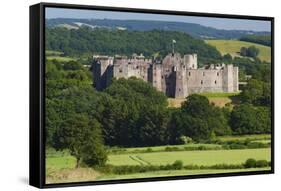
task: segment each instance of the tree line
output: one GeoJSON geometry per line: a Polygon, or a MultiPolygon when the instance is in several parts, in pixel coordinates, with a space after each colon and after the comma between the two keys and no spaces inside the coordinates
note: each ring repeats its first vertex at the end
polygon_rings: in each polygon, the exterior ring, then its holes
{"type": "Polygon", "coordinates": [[[242,41],[251,42],[264,45],[267,46],[271,46],[271,35],[246,35],[242,37],[238,40],[242,41]]]}

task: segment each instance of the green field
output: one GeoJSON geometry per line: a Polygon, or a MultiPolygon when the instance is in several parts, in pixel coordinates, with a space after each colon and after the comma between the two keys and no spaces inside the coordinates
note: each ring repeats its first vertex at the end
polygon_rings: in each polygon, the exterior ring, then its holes
{"type": "Polygon", "coordinates": [[[171,164],[177,160],[182,160],[185,165],[204,165],[227,164],[241,164],[249,158],[253,158],[257,160],[266,160],[270,161],[271,156],[271,152],[270,148],[266,148],[262,149],[254,149],[232,150],[218,150],[196,151],[188,151],[166,152],[149,153],[127,154],[113,155],[109,155],[109,159],[108,164],[117,165],[160,165],[171,164]]]}
{"type": "Polygon", "coordinates": [[[254,43],[241,41],[237,40],[206,40],[204,41],[211,45],[216,47],[223,55],[228,53],[234,57],[235,56],[240,56],[239,54],[241,47],[245,47],[254,46],[260,50],[258,57],[259,58],[262,60],[269,62],[271,61],[271,49],[270,47],[254,43]]]}
{"type": "MultiPolygon", "coordinates": [[[[185,151],[163,152],[141,153],[133,154],[129,153],[123,154],[110,154],[108,157],[108,164],[117,165],[155,165],[160,165],[171,164],[177,160],[182,160],[185,166],[190,164],[197,165],[203,165],[226,164],[240,164],[244,162],[249,158],[254,158],[257,160],[262,160],[264,159],[270,161],[271,153],[271,148],[262,148],[260,149],[253,149],[231,150],[217,150],[195,151],[185,151]]],[[[57,170],[67,168],[74,168],[76,162],[75,158],[67,154],[49,157],[47,155],[46,166],[47,171],[57,170]]]]}

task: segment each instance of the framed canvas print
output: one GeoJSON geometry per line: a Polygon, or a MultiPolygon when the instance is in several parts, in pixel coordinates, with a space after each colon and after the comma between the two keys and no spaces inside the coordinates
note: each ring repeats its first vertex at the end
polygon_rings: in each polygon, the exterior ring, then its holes
{"type": "Polygon", "coordinates": [[[68,186],[167,180],[261,174],[274,173],[274,18],[269,17],[215,14],[172,11],[44,3],[30,6],[30,185],[42,188],[68,186]]]}

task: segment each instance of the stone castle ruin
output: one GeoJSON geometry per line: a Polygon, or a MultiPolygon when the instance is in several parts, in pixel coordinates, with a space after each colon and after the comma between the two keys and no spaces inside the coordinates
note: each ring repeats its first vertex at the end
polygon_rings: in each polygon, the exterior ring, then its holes
{"type": "Polygon", "coordinates": [[[93,60],[92,68],[94,79],[94,83],[97,90],[102,90],[111,84],[112,78],[124,78],[126,79],[134,76],[152,84],[156,89],[165,93],[167,97],[184,98],[193,93],[214,92],[239,92],[238,83],[238,68],[230,64],[228,65],[222,64],[218,65],[210,64],[198,69],[197,54],[187,54],[182,57],[179,53],[169,53],[162,61],[158,61],[146,58],[142,55],[133,54],[131,58],[124,56],[116,56],[112,57],[108,56],[93,56],[94,62],[93,60]]]}

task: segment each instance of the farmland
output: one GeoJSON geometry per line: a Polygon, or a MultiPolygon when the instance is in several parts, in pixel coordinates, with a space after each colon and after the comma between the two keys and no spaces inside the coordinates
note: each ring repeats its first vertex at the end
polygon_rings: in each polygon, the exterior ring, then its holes
{"type": "Polygon", "coordinates": [[[259,58],[264,61],[270,62],[271,60],[271,51],[270,47],[254,43],[247,42],[236,40],[206,40],[205,42],[215,47],[224,55],[229,53],[232,57],[236,56],[240,56],[239,53],[241,47],[247,47],[254,46],[260,50],[258,57],[259,58]]]}

